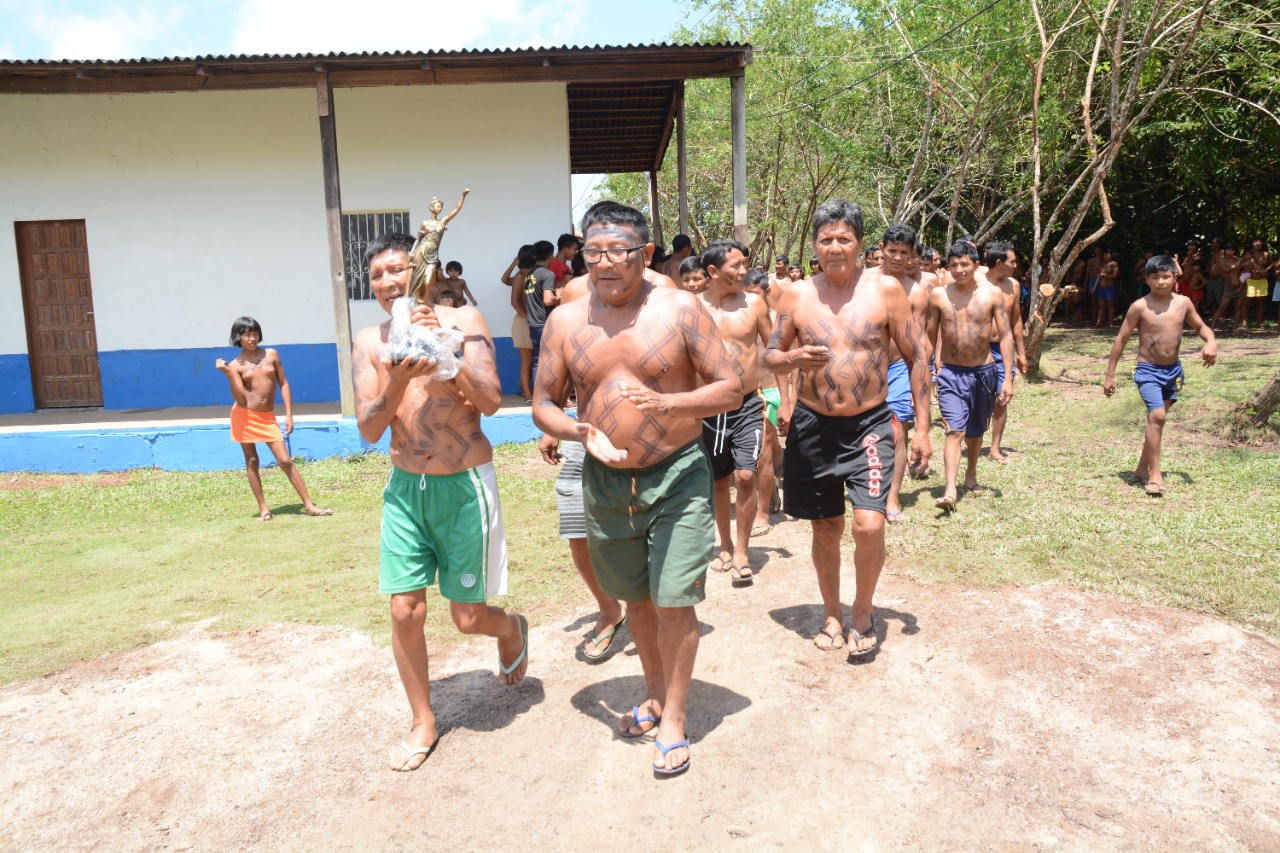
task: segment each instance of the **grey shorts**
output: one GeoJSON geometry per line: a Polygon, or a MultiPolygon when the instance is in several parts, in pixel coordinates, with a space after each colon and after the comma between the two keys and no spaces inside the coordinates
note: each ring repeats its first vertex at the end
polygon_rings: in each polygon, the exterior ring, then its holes
{"type": "Polygon", "coordinates": [[[585,447],[579,442],[566,441],[561,443],[559,450],[562,457],[561,469],[555,484],[556,499],[559,512],[559,537],[563,539],[585,539],[587,535],[583,504],[582,480],[583,462],[585,455],[585,447]]]}

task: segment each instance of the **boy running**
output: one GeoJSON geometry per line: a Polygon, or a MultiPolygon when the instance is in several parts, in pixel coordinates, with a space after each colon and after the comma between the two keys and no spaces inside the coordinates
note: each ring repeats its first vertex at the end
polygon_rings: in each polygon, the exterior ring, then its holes
{"type": "Polygon", "coordinates": [[[255,319],[246,316],[236,319],[231,330],[230,344],[241,347],[241,353],[229,363],[222,359],[216,359],[216,367],[227,376],[234,402],[231,412],[231,441],[240,443],[252,492],[258,504],[260,521],[272,521],[272,515],[266,504],[261,483],[256,442],[267,443],[279,466],[302,499],[305,513],[311,516],[329,516],[332,510],[318,508],[311,500],[301,476],[286,447],[284,437],[293,431],[291,390],[276,349],[258,347],[262,337],[261,327],[255,319]],[[285,426],[282,432],[274,416],[274,400],[278,383],[285,410],[285,426]]]}
{"type": "Polygon", "coordinates": [[[1206,342],[1200,353],[1206,367],[1212,367],[1216,359],[1216,340],[1213,330],[1202,320],[1189,298],[1172,293],[1178,264],[1169,256],[1155,256],[1146,265],[1146,280],[1151,292],[1130,305],[1111,350],[1103,388],[1104,395],[1111,397],[1115,390],[1115,369],[1135,328],[1139,335],[1139,351],[1134,380],[1148,411],[1143,447],[1135,475],[1144,485],[1147,495],[1158,496],[1162,494],[1163,476],[1160,466],[1161,439],[1168,409],[1178,398],[1185,377],[1179,355],[1182,330],[1188,324],[1206,342]]]}
{"type": "MultiPolygon", "coordinates": [[[[490,443],[481,430],[481,415],[493,415],[502,399],[493,344],[482,315],[473,307],[453,308],[416,304],[411,317],[413,324],[429,328],[451,327],[464,333],[462,369],[451,381],[435,380],[436,364],[425,358],[409,358],[393,364],[388,352],[389,321],[361,330],[353,344],[353,369],[358,429],[365,440],[375,444],[390,426],[392,470],[385,490],[381,532],[380,593],[390,595],[393,655],[413,714],[412,731],[392,757],[391,768],[400,771],[416,770],[430,755],[440,738],[431,704],[427,649],[425,641],[426,587],[439,581],[441,595],[449,601],[452,621],[463,634],[482,634],[496,638],[501,682],[514,685],[524,678],[528,660],[528,626],[525,617],[485,604],[489,597],[506,593],[507,569],[506,548],[490,443]]],[[[372,240],[366,250],[371,288],[381,307],[390,315],[392,301],[407,293],[414,268],[409,257],[413,238],[392,232],[372,240]]]]}
{"type": "Polygon", "coordinates": [[[937,507],[949,513],[956,507],[958,470],[962,442],[968,448],[964,487],[970,492],[983,490],[977,481],[977,462],[984,434],[997,400],[1007,405],[1013,394],[1014,349],[1003,292],[975,276],[978,266],[978,251],[970,241],[957,240],[948,251],[948,266],[953,282],[930,291],[927,338],[938,341],[940,365],[937,376],[938,403],[947,428],[944,452],[945,492],[936,502],[937,507]],[[1002,378],[991,351],[990,341],[998,338],[1003,364],[1002,378]]]}

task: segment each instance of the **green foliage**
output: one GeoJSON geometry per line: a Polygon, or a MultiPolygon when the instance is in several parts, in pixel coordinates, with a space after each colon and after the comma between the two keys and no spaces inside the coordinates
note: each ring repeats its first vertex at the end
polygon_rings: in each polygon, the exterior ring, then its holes
{"type": "MultiPolygon", "coordinates": [[[[767,259],[785,252],[794,258],[808,254],[807,223],[816,204],[835,196],[861,202],[871,238],[893,220],[908,221],[934,246],[962,233],[1012,238],[1027,247],[1031,234],[1033,69],[1041,50],[1030,0],[998,0],[992,5],[943,0],[696,0],[671,40],[752,43],[755,59],[747,72],[747,177],[752,249],[767,259]]],[[[1280,116],[1280,57],[1275,8],[1233,0],[1213,4],[1176,84],[1134,128],[1108,123],[1111,78],[1136,60],[1131,50],[1123,51],[1123,68],[1113,68],[1104,42],[1091,94],[1097,145],[1120,137],[1123,151],[1107,184],[1116,224],[1108,241],[1119,246],[1169,242],[1191,233],[1274,234],[1280,215],[1280,124],[1264,110],[1280,116]]],[[[1041,0],[1047,34],[1065,26],[1046,60],[1038,117],[1046,206],[1055,205],[1086,161],[1081,106],[1096,33],[1072,0],[1041,0]]],[[[732,234],[730,94],[727,80],[689,81],[686,91],[690,216],[695,244],[732,234]]],[[[1153,87],[1185,41],[1161,39],[1139,69],[1137,97],[1153,87]]],[[[602,184],[600,194],[649,210],[648,185],[642,175],[615,175],[602,184]]],[[[659,174],[661,216],[669,236],[678,217],[674,155],[659,174]]],[[[1176,0],[1132,0],[1130,34],[1137,34],[1152,16],[1167,21],[1176,0]]],[[[1103,222],[1097,200],[1084,200],[1083,234],[1103,222]]],[[[1093,15],[1106,4],[1090,0],[1093,15]]]]}

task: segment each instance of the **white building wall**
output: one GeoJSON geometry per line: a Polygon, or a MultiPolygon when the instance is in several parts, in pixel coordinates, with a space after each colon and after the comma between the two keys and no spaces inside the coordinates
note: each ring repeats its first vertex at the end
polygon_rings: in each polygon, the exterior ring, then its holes
{"type": "MultiPolygon", "coordinates": [[[[429,199],[439,195],[445,206],[442,216],[454,209],[464,187],[472,191],[441,241],[441,263],[458,260],[494,337],[510,337],[509,290],[498,280],[522,244],[544,239],[554,242],[560,234],[572,230],[569,163],[567,98],[564,84],[538,84],[348,89],[335,93],[343,206],[346,211],[409,209],[414,227],[429,215],[429,199]]],[[[353,331],[386,318],[375,302],[351,304],[353,331]]]]}
{"type": "MultiPolygon", "coordinates": [[[[85,219],[100,351],[223,347],[233,318],[250,313],[263,324],[267,343],[334,342],[319,136],[314,89],[124,95],[0,95],[0,314],[0,353],[25,353],[26,342],[13,221],[85,219]]],[[[430,196],[440,195],[450,211],[465,185],[473,191],[442,242],[442,260],[459,260],[495,337],[509,337],[511,310],[499,277],[521,243],[554,238],[571,227],[567,103],[563,83],[337,90],[335,103],[344,210],[409,209],[415,222],[427,216],[430,196]]],[[[376,303],[352,304],[354,330],[384,318],[376,303]]]]}
{"type": "MultiPolygon", "coordinates": [[[[0,167],[3,171],[0,217],[7,223],[20,220],[85,219],[99,351],[225,346],[232,321],[241,314],[255,315],[271,341],[316,342],[334,341],[329,293],[322,176],[314,91],[276,91],[73,96],[0,95],[0,167]]],[[[26,352],[26,342],[13,226],[0,228],[0,352],[26,352]]]]}

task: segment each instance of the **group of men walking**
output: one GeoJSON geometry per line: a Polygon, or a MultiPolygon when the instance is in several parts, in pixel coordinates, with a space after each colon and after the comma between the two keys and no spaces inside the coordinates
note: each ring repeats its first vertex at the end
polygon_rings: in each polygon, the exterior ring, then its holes
{"type": "MultiPolygon", "coordinates": [[[[825,614],[814,644],[862,657],[878,648],[873,598],[885,557],[885,521],[904,520],[898,494],[906,469],[923,475],[932,454],[928,430],[934,370],[948,437],[944,453],[947,487],[938,507],[954,509],[961,445],[969,441],[966,489],[976,489],[976,454],[996,400],[1007,405],[1022,354],[1016,283],[1001,281],[1015,261],[1011,247],[993,244],[983,267],[972,244],[952,245],[944,277],[922,272],[922,251],[910,228],[895,225],[883,235],[881,267],[864,266],[862,210],[846,200],[819,205],[810,232],[820,273],[772,281],[767,297],[748,291],[748,248],[732,241],[715,241],[697,256],[706,287],[694,294],[648,268],[654,249],[644,215],[623,205],[602,201],[581,222],[586,275],[567,283],[542,330],[532,398],[544,459],[568,462],[556,486],[575,561],[601,605],[601,619],[583,651],[588,658],[602,657],[624,617],[639,654],[647,688],[618,723],[623,738],[654,732],[653,773],[675,775],[690,768],[686,706],[700,635],[695,606],[705,598],[708,568],[730,571],[739,583],[751,580],[747,543],[758,512],[756,483],[763,449],[779,409],[761,387],[782,384],[795,396],[783,461],[783,510],[812,524],[812,555],[825,614]],[[840,592],[841,544],[848,500],[851,504],[856,587],[847,634],[840,592]],[[730,486],[737,486],[737,538],[730,532],[730,486]],[[577,418],[563,408],[571,387],[577,396],[577,418]],[[920,424],[909,444],[902,423],[920,424]]],[[[390,425],[393,469],[382,528],[382,591],[392,595],[393,650],[414,714],[414,727],[393,760],[395,769],[416,769],[439,740],[430,706],[425,643],[422,636],[423,590],[437,575],[459,630],[496,637],[502,681],[519,682],[528,663],[528,622],[484,602],[505,589],[505,553],[488,441],[479,428],[479,417],[496,409],[499,395],[492,340],[475,308],[416,307],[414,323],[459,327],[466,335],[463,370],[447,383],[432,379],[433,364],[388,359],[385,325],[361,331],[354,350],[358,418],[363,437],[373,442],[390,425]]],[[[380,240],[370,246],[371,285],[383,307],[406,291],[408,254],[400,242],[380,240]]],[[[672,271],[681,274],[691,259],[681,256],[672,271]]]]}

